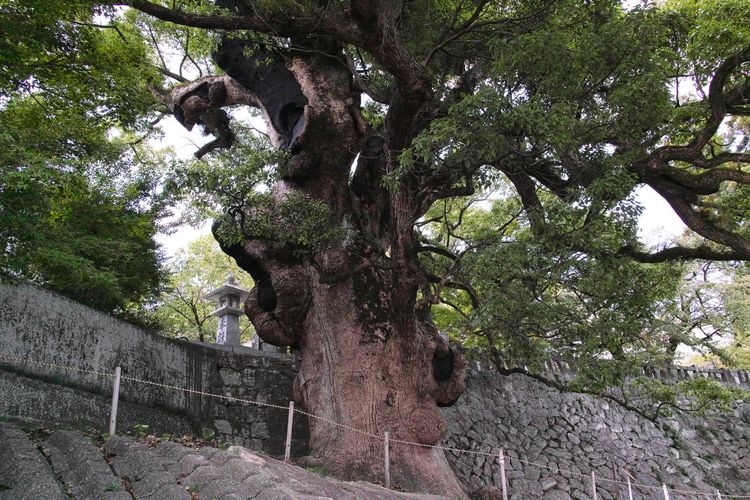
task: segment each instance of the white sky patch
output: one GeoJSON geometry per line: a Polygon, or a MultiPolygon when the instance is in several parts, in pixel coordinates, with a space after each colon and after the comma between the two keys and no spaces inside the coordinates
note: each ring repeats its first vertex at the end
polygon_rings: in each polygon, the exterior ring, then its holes
{"type": "MultiPolygon", "coordinates": [[[[195,126],[190,132],[186,129],[172,116],[167,116],[160,122],[159,127],[163,133],[162,137],[150,141],[151,146],[158,149],[171,148],[176,157],[183,160],[191,158],[200,147],[214,139],[212,135],[204,136],[200,126],[195,126]]],[[[207,221],[199,227],[195,227],[185,224],[168,234],[158,233],[155,238],[167,258],[172,258],[181,249],[185,248],[196,239],[210,233],[211,221],[207,221]]],[[[261,131],[265,131],[265,125],[262,119],[252,116],[249,107],[239,107],[228,110],[233,118],[245,123],[250,124],[261,131]]],[[[180,211],[179,206],[176,211],[180,211]]]]}
{"type": "Polygon", "coordinates": [[[650,187],[643,185],[636,190],[636,200],[645,208],[640,218],[638,237],[652,247],[662,247],[673,244],[676,239],[688,229],[668,203],[650,187]]]}
{"type": "MultiPolygon", "coordinates": [[[[159,127],[164,135],[158,139],[153,139],[149,141],[152,147],[159,149],[171,148],[176,157],[182,159],[188,159],[204,144],[212,140],[214,136],[204,136],[201,131],[201,127],[195,126],[190,132],[179,124],[173,116],[167,116],[160,122],[159,127]]],[[[167,234],[160,232],[155,236],[156,242],[160,245],[165,256],[169,259],[173,258],[179,250],[185,248],[192,242],[199,237],[210,233],[210,220],[198,229],[189,225],[180,226],[174,231],[167,234]]],[[[177,212],[181,211],[178,207],[177,212]]]]}
{"type": "Polygon", "coordinates": [[[203,136],[200,126],[195,126],[190,132],[177,122],[173,116],[169,115],[162,120],[159,126],[163,134],[162,138],[149,140],[150,145],[157,149],[171,148],[176,156],[181,159],[188,159],[203,145],[214,139],[213,136],[203,136]]]}
{"type": "Polygon", "coordinates": [[[193,241],[202,236],[210,234],[211,221],[207,221],[201,227],[197,228],[187,225],[182,225],[175,231],[169,234],[159,233],[155,236],[155,240],[161,247],[164,254],[168,259],[172,259],[180,250],[188,247],[193,241]]]}

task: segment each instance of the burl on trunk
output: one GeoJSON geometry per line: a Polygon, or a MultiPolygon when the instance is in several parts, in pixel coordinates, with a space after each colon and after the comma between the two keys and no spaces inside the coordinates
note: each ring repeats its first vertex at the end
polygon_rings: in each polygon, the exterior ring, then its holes
{"type": "MultiPolygon", "coordinates": [[[[216,135],[218,143],[202,149],[227,146],[233,139],[222,106],[246,104],[261,108],[274,146],[288,150],[292,159],[272,191],[272,207],[247,209],[273,211],[293,197],[327,205],[334,236],[314,247],[304,248],[253,234],[252,227],[242,226],[242,242],[219,242],[257,282],[244,307],[261,338],[274,345],[298,347],[303,359],[295,384],[295,402],[320,419],[310,418],[311,456],[306,459],[343,478],[383,482],[383,440],[378,438],[388,431],[392,439],[427,445],[438,445],[446,426],[437,406],[452,404],[463,391],[465,366],[463,356],[442,339],[429,319],[429,305],[417,300],[418,290],[427,283],[413,248],[412,224],[421,215],[410,205],[408,188],[393,192],[383,188],[382,177],[397,165],[391,138],[397,129],[386,124],[374,130],[364,122],[360,112],[360,95],[345,64],[324,47],[285,60],[256,49],[252,55],[243,41],[223,41],[215,58],[229,76],[212,77],[176,90],[172,96],[176,115],[187,125],[202,124],[216,135]]],[[[391,481],[394,486],[407,490],[459,495],[463,494],[441,450],[396,443],[391,446],[391,481]]]]}

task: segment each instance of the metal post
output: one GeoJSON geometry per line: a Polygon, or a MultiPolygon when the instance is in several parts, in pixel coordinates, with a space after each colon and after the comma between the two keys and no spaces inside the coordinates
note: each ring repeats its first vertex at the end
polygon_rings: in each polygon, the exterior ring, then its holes
{"type": "Polygon", "coordinates": [[[384,449],[385,483],[385,487],[390,489],[390,480],[389,457],[389,432],[384,432],[384,449]]]}
{"type": "Polygon", "coordinates": [[[508,500],[508,492],[506,476],[504,454],[504,450],[501,448],[499,452],[499,459],[501,478],[501,483],[503,498],[503,500],[508,500]]]}
{"type": "Polygon", "coordinates": [[[666,484],[663,484],[663,492],[665,500],[670,500],[670,497],[668,489],[666,484]]]}
{"type": "Polygon", "coordinates": [[[292,431],[294,408],[294,402],[290,400],[289,404],[287,428],[285,447],[285,455],[284,462],[287,463],[290,461],[290,451],[291,445],[292,431]]]}
{"type": "Polygon", "coordinates": [[[592,490],[592,498],[593,500],[597,500],[596,480],[594,471],[591,472],[592,490]]]}
{"type": "Polygon", "coordinates": [[[112,399],[110,420],[109,431],[109,436],[114,436],[116,432],[116,425],[118,406],[119,398],[119,394],[121,374],[121,367],[117,366],[115,369],[113,386],[112,399]]]}

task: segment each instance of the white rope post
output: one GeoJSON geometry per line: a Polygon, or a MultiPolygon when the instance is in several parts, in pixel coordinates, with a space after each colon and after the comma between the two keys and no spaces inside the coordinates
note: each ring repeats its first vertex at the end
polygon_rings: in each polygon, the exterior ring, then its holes
{"type": "Polygon", "coordinates": [[[285,447],[285,455],[284,462],[287,463],[290,461],[290,453],[291,445],[292,431],[294,408],[294,402],[290,400],[289,404],[287,428],[285,447]]]}
{"type": "Polygon", "coordinates": [[[593,500],[597,500],[596,480],[594,471],[591,472],[592,492],[592,498],[593,500]]]}
{"type": "Polygon", "coordinates": [[[670,500],[670,497],[668,489],[666,484],[663,484],[663,492],[665,500],[670,500]]]}
{"type": "Polygon", "coordinates": [[[115,369],[113,385],[112,398],[111,411],[109,429],[109,435],[114,436],[116,432],[116,425],[118,406],[119,398],[119,394],[121,374],[121,367],[117,366],[115,369]]]}
{"type": "Polygon", "coordinates": [[[503,500],[508,500],[508,492],[506,476],[504,450],[501,448],[499,451],[499,459],[501,478],[501,486],[502,490],[503,500]]]}
{"type": "Polygon", "coordinates": [[[626,476],[626,477],[628,489],[628,496],[629,500],[633,500],[633,498],[632,487],[629,475],[626,476]]]}
{"type": "Polygon", "coordinates": [[[385,482],[385,487],[390,489],[390,478],[389,455],[389,432],[384,432],[384,460],[385,482]]]}

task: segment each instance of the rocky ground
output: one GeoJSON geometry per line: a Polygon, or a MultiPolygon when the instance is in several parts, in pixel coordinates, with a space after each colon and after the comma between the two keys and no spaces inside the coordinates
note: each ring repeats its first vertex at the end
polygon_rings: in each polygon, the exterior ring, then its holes
{"type": "Polygon", "coordinates": [[[337,481],[236,446],[223,450],[211,447],[193,448],[171,441],[145,443],[140,440],[115,435],[103,443],[96,443],[87,435],[73,431],[36,432],[28,433],[12,423],[0,422],[0,500],[110,499],[115,500],[150,498],[155,500],[262,499],[436,499],[440,497],[399,493],[369,483],[337,481]]]}

